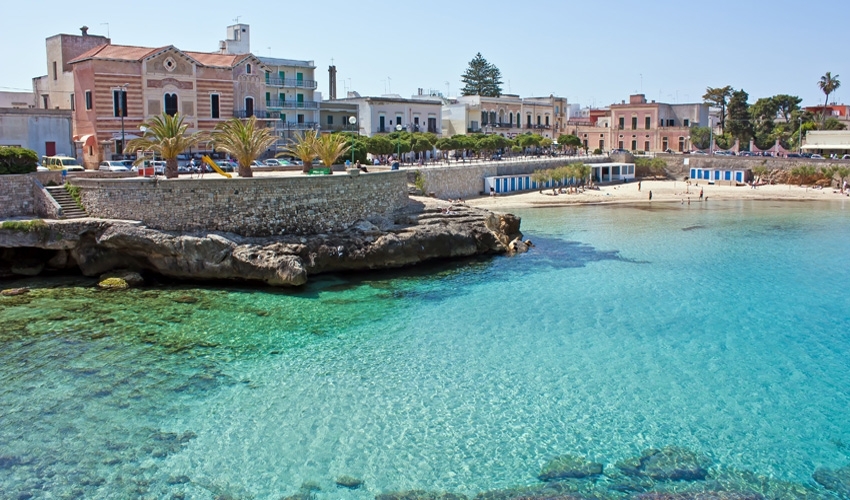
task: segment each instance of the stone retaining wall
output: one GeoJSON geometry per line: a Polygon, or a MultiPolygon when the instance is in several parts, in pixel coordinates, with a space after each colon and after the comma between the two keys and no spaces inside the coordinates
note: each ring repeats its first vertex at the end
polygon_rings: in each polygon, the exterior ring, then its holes
{"type": "Polygon", "coordinates": [[[688,175],[690,168],[745,169],[751,169],[757,166],[764,166],[770,170],[790,170],[798,166],[811,165],[818,168],[832,166],[839,166],[850,167],[850,160],[816,160],[804,158],[745,157],[733,156],[685,155],[658,155],[657,157],[663,159],[667,164],[667,172],[679,178],[688,175]],[[688,159],[689,165],[684,165],[684,159],[688,159]]]}
{"type": "Polygon", "coordinates": [[[409,182],[414,183],[417,170],[424,179],[426,193],[433,193],[438,198],[467,198],[479,195],[484,188],[484,177],[532,173],[536,170],[542,170],[554,168],[572,163],[597,163],[611,161],[606,157],[556,157],[556,158],[527,161],[518,161],[504,160],[496,162],[459,164],[455,165],[438,167],[424,167],[414,170],[410,170],[409,182]]]}
{"type": "Polygon", "coordinates": [[[0,218],[6,218],[22,216],[30,216],[35,214],[35,204],[33,196],[33,174],[0,175],[0,218]]]}
{"type": "Polygon", "coordinates": [[[397,171],[358,175],[302,176],[219,179],[93,179],[73,178],[71,183],[79,187],[83,204],[90,216],[114,219],[137,220],[154,229],[180,231],[205,230],[231,232],[247,236],[265,236],[281,234],[315,234],[348,228],[357,221],[377,215],[389,216],[408,205],[406,173],[397,171]]]}
{"type": "Polygon", "coordinates": [[[44,219],[58,219],[65,216],[61,207],[45,188],[43,184],[37,179],[33,179],[32,186],[32,191],[35,208],[34,209],[34,215],[44,219]]]}

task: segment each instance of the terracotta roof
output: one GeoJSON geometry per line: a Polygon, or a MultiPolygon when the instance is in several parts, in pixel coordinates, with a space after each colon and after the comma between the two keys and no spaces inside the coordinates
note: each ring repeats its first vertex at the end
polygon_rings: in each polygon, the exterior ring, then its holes
{"type": "Polygon", "coordinates": [[[231,54],[209,53],[199,52],[183,51],[186,55],[194,59],[204,66],[225,67],[229,68],[232,67],[245,58],[250,56],[250,54],[243,54],[235,55],[231,54]]]}
{"type": "Polygon", "coordinates": [[[164,47],[155,48],[107,44],[94,48],[84,53],[70,62],[71,64],[90,59],[108,59],[117,60],[138,61],[155,52],[162,50],[164,47]]]}

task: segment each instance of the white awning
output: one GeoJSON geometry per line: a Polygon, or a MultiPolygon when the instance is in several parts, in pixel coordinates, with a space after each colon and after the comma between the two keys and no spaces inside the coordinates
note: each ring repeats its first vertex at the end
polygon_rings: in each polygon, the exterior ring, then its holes
{"type": "MultiPolygon", "coordinates": [[[[124,137],[125,137],[126,140],[136,139],[141,137],[132,133],[125,133],[124,137]]],[[[119,140],[123,137],[122,136],[120,132],[114,132],[111,137],[115,140],[119,140]]]]}

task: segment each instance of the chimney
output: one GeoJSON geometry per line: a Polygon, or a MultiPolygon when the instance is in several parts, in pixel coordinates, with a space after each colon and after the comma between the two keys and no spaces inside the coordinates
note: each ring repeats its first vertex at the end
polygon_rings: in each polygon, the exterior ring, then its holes
{"type": "Polygon", "coordinates": [[[80,29],[83,37],[84,36],[88,36],[88,34],[87,32],[89,28],[87,26],[82,26],[80,29]]]}
{"type": "Polygon", "coordinates": [[[337,86],[336,75],[337,71],[335,65],[331,65],[329,68],[329,99],[334,101],[337,97],[337,86]]]}

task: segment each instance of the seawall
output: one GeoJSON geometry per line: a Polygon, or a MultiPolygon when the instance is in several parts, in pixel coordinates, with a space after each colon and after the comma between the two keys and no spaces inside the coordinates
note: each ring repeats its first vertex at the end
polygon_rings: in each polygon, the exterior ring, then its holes
{"type": "Polygon", "coordinates": [[[287,234],[316,234],[347,229],[357,221],[380,216],[388,217],[409,204],[406,172],[394,171],[351,176],[347,174],[326,176],[296,176],[220,179],[89,179],[75,178],[70,182],[80,188],[81,199],[89,215],[100,218],[140,221],[149,228],[168,231],[212,231],[229,232],[247,236],[267,236],[287,234]]]}
{"type": "Polygon", "coordinates": [[[850,167],[850,160],[817,160],[805,158],[744,157],[732,156],[686,155],[659,155],[655,156],[666,161],[668,173],[680,178],[688,175],[689,168],[744,169],[751,169],[762,165],[769,170],[790,170],[799,166],[810,165],[818,168],[832,166],[850,167]],[[687,158],[688,165],[683,164],[687,158]]]}

